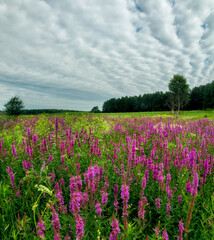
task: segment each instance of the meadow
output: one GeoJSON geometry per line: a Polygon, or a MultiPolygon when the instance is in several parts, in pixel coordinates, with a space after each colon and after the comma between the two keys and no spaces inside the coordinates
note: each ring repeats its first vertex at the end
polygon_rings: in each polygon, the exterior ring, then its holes
{"type": "Polygon", "coordinates": [[[214,131],[213,110],[208,111],[200,111],[182,112],[178,119],[172,118],[169,112],[145,113],[97,114],[70,114],[27,116],[21,116],[12,120],[1,115],[0,126],[0,239],[52,239],[56,240],[83,239],[109,239],[113,240],[120,239],[130,240],[137,239],[159,240],[176,239],[214,240],[214,131]]]}

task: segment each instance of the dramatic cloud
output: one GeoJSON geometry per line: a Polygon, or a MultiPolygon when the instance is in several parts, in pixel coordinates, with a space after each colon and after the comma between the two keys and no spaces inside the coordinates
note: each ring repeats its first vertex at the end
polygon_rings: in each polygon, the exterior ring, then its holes
{"type": "Polygon", "coordinates": [[[0,0],[0,110],[9,98],[18,94],[24,101],[26,108],[60,108],[65,109],[88,110],[97,105],[101,108],[104,101],[113,97],[130,96],[167,90],[169,81],[174,74],[183,74],[187,79],[191,88],[214,80],[214,0],[184,0],[180,1],[172,0],[110,0],[106,1],[94,0],[80,0],[76,1],[68,0],[0,0]]]}

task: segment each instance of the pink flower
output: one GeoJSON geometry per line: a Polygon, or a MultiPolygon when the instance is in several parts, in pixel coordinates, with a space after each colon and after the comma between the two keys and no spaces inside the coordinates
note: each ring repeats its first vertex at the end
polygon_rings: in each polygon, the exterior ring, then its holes
{"type": "Polygon", "coordinates": [[[129,187],[125,184],[126,185],[122,185],[121,188],[121,197],[123,200],[123,213],[124,219],[123,217],[124,226],[125,230],[127,230],[128,222],[127,224],[128,208],[129,192],[129,187]]]}
{"type": "Polygon", "coordinates": [[[170,203],[167,203],[167,208],[166,206],[167,211],[167,215],[169,218],[171,209],[170,203]]]}
{"type": "Polygon", "coordinates": [[[182,221],[182,219],[179,223],[179,228],[178,233],[179,231],[179,238],[178,236],[177,240],[183,240],[183,236],[182,238],[184,229],[184,225],[182,221]]]}
{"type": "Polygon", "coordinates": [[[32,138],[33,142],[33,143],[37,143],[38,137],[38,136],[34,134],[32,138]]]}
{"type": "Polygon", "coordinates": [[[37,227],[40,239],[43,239],[44,237],[44,232],[43,232],[45,229],[44,220],[43,222],[41,218],[39,214],[39,223],[38,221],[37,227]]]}
{"type": "Polygon", "coordinates": [[[77,238],[78,240],[82,238],[84,234],[84,223],[82,218],[78,213],[76,217],[75,215],[76,223],[76,230],[77,238]]]}
{"type": "Polygon", "coordinates": [[[165,229],[162,234],[163,240],[168,240],[168,235],[165,229]]]}
{"type": "Polygon", "coordinates": [[[120,232],[119,226],[119,222],[115,217],[113,214],[113,220],[111,224],[112,228],[112,233],[111,231],[109,240],[117,240],[117,238],[120,232]]]}
{"type": "Polygon", "coordinates": [[[49,163],[53,160],[53,156],[51,155],[48,160],[48,164],[49,163]]]}
{"type": "Polygon", "coordinates": [[[52,209],[52,221],[51,221],[54,229],[55,228],[57,230],[61,228],[60,221],[58,215],[58,214],[54,208],[53,206],[52,209]]]}
{"type": "Polygon", "coordinates": [[[11,150],[14,157],[15,158],[17,158],[17,152],[15,146],[15,141],[11,146],[11,150]]]}
{"type": "Polygon", "coordinates": [[[101,217],[102,209],[101,210],[101,205],[98,201],[96,205],[95,204],[96,211],[98,215],[98,217],[101,217]]]}
{"type": "Polygon", "coordinates": [[[65,159],[62,155],[61,157],[61,162],[64,166],[65,162],[65,159]]]}
{"type": "Polygon", "coordinates": [[[19,188],[16,192],[16,195],[19,199],[20,195],[20,192],[19,188]]]}
{"type": "Polygon", "coordinates": [[[15,178],[13,172],[12,167],[8,167],[6,170],[9,174],[11,182],[12,188],[15,188],[15,178]]]}
{"type": "Polygon", "coordinates": [[[82,200],[82,196],[81,192],[77,191],[76,191],[72,194],[71,198],[71,202],[70,200],[69,206],[70,210],[74,215],[78,213],[80,209],[80,204],[82,200]]]}
{"type": "Polygon", "coordinates": [[[104,205],[108,200],[108,193],[106,192],[102,192],[102,196],[101,203],[104,205]]]}
{"type": "Polygon", "coordinates": [[[60,182],[63,187],[65,187],[65,183],[63,178],[62,179],[61,177],[60,182]]]}
{"type": "Polygon", "coordinates": [[[38,229],[38,231],[40,239],[43,239],[44,237],[44,232],[40,229],[38,229]]]}
{"type": "Polygon", "coordinates": [[[76,179],[76,184],[79,190],[81,190],[82,186],[82,183],[81,176],[79,175],[75,177],[76,179]]]}
{"type": "Polygon", "coordinates": [[[157,209],[160,209],[160,201],[162,201],[158,198],[155,199],[156,202],[155,202],[157,209]]]}
{"type": "Polygon", "coordinates": [[[169,172],[167,175],[167,182],[170,182],[171,180],[171,174],[169,172]]]}
{"type": "Polygon", "coordinates": [[[59,203],[60,207],[59,206],[58,211],[67,213],[67,209],[64,205],[64,200],[62,194],[62,190],[59,189],[59,184],[57,181],[55,184],[56,192],[55,197],[59,203]]]}
{"type": "Polygon", "coordinates": [[[198,193],[198,189],[197,191],[198,185],[198,173],[196,173],[198,172],[194,173],[193,181],[193,185],[191,191],[191,195],[194,196],[198,193]]]}
{"type": "Polygon", "coordinates": [[[75,190],[76,186],[75,177],[71,176],[70,181],[69,190],[70,188],[70,194],[72,194],[75,190]]]}
{"type": "Polygon", "coordinates": [[[189,180],[186,184],[186,191],[191,193],[191,182],[189,180]]]}
{"type": "Polygon", "coordinates": [[[126,202],[128,202],[129,196],[129,187],[126,185],[122,185],[121,188],[121,198],[126,202]]]}
{"type": "Polygon", "coordinates": [[[181,204],[182,202],[182,195],[179,195],[178,198],[178,203],[181,204]]]}
{"type": "Polygon", "coordinates": [[[142,190],[146,190],[145,189],[147,183],[146,178],[145,176],[142,180],[142,185],[141,186],[142,190]]]}
{"type": "Polygon", "coordinates": [[[58,118],[57,120],[56,118],[55,127],[56,132],[58,132],[59,126],[58,118]]]}
{"type": "Polygon", "coordinates": [[[49,173],[49,175],[51,178],[50,179],[51,183],[53,183],[55,179],[55,173],[49,173]]]}
{"type": "Polygon", "coordinates": [[[159,234],[160,232],[159,227],[156,227],[155,230],[156,237],[159,238],[159,234]]]}

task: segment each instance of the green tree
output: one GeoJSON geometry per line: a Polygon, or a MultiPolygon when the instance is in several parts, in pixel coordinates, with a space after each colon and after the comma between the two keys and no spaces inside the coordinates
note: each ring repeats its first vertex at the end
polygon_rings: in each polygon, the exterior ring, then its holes
{"type": "Polygon", "coordinates": [[[212,81],[212,82],[205,85],[204,96],[204,102],[203,104],[205,109],[209,108],[213,109],[214,107],[214,81],[212,81]]]}
{"type": "Polygon", "coordinates": [[[202,85],[198,87],[194,87],[190,92],[190,100],[188,108],[192,110],[202,110],[204,106],[203,107],[204,102],[204,98],[205,86],[207,85],[202,85]]]}
{"type": "Polygon", "coordinates": [[[179,113],[182,108],[186,106],[186,105],[189,101],[189,86],[185,77],[180,75],[174,75],[172,79],[170,81],[168,86],[171,96],[170,96],[172,104],[174,109],[170,109],[173,111],[171,112],[177,111],[177,115],[179,115],[179,113]]]}
{"type": "Polygon", "coordinates": [[[101,112],[98,107],[99,106],[96,106],[92,108],[90,112],[93,113],[100,113],[101,112]]]}
{"type": "Polygon", "coordinates": [[[24,105],[22,100],[17,96],[15,96],[11,98],[4,106],[5,106],[5,110],[8,115],[14,115],[19,116],[17,115],[21,114],[22,110],[24,109],[24,105]]]}

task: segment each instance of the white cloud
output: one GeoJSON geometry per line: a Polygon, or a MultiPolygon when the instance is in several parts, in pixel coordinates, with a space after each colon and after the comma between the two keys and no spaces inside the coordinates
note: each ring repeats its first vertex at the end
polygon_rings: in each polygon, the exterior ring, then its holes
{"type": "Polygon", "coordinates": [[[177,73],[184,75],[192,87],[212,81],[214,71],[213,67],[214,49],[213,45],[214,37],[214,4],[212,0],[185,0],[181,1],[159,0],[111,0],[107,1],[91,0],[83,1],[59,0],[40,0],[36,1],[30,0],[9,0],[0,2],[0,88],[0,109],[11,96],[16,94],[23,98],[26,107],[56,108],[89,110],[95,105],[101,106],[104,101],[112,97],[119,97],[127,95],[137,95],[161,90],[166,92],[168,83],[172,76],[177,73]]]}

